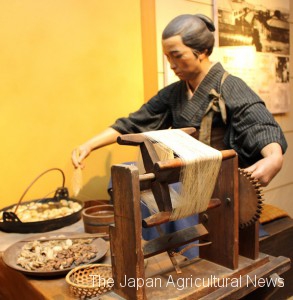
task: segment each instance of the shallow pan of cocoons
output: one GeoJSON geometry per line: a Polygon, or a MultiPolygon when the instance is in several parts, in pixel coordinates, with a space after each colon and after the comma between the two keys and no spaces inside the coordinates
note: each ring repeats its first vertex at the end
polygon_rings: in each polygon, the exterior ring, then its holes
{"type": "Polygon", "coordinates": [[[5,208],[0,211],[0,230],[11,233],[11,232],[20,233],[37,233],[51,231],[76,223],[81,218],[81,214],[83,207],[83,203],[79,200],[68,198],[59,200],[55,198],[44,198],[46,199],[41,199],[25,202],[18,206],[17,212],[15,213],[16,208],[15,204],[5,208]]]}
{"type": "Polygon", "coordinates": [[[83,202],[76,199],[70,198],[68,190],[65,186],[65,176],[63,171],[58,168],[50,168],[39,175],[30,183],[16,204],[3,208],[0,212],[0,230],[7,232],[24,233],[37,233],[55,230],[72,224],[80,220],[82,210],[84,206],[83,202]],[[25,202],[22,201],[29,190],[39,178],[51,171],[58,171],[62,176],[62,186],[57,188],[53,197],[49,198],[43,198],[25,202]]]}
{"type": "Polygon", "coordinates": [[[84,224],[84,228],[85,232],[90,233],[102,233],[109,234],[109,226],[113,224],[114,224],[114,209],[113,205],[109,204],[100,204],[102,205],[97,205],[85,208],[82,212],[82,216],[84,224]]]}

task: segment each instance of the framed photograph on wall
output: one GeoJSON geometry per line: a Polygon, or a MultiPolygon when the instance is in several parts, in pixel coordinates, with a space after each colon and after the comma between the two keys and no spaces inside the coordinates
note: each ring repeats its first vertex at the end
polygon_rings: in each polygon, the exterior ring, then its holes
{"type": "Polygon", "coordinates": [[[264,100],[269,110],[275,114],[288,112],[290,103],[289,90],[289,38],[290,34],[289,29],[289,0],[256,0],[249,2],[241,0],[214,0],[214,19],[216,27],[216,44],[219,48],[215,52],[214,57],[223,63],[224,67],[233,74],[242,78],[264,100]]]}

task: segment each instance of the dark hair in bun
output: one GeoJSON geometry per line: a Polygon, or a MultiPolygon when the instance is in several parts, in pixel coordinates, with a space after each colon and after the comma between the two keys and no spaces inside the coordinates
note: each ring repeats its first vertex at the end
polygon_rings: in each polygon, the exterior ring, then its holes
{"type": "Polygon", "coordinates": [[[176,35],[180,35],[184,44],[197,52],[201,53],[207,50],[206,54],[209,55],[212,53],[214,45],[215,40],[213,32],[215,31],[215,27],[213,21],[208,17],[204,15],[200,14],[190,15],[192,14],[184,14],[176,17],[168,24],[164,30],[162,35],[162,39],[167,39],[171,37],[176,35]]]}

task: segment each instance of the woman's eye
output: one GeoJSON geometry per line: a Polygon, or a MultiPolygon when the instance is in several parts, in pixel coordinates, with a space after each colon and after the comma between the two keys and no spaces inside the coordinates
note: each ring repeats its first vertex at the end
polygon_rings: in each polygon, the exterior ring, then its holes
{"type": "Polygon", "coordinates": [[[172,60],[177,59],[181,59],[183,56],[183,54],[179,54],[173,55],[175,54],[171,55],[166,55],[168,61],[170,62],[172,60]]]}

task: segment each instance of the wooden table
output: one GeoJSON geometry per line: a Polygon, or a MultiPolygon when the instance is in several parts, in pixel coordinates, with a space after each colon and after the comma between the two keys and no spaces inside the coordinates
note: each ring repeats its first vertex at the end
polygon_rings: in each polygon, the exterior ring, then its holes
{"type": "MultiPolygon", "coordinates": [[[[70,293],[69,287],[65,280],[65,277],[53,278],[33,278],[22,274],[8,267],[0,260],[0,280],[1,284],[0,293],[0,299],[13,300],[20,298],[27,300],[35,299],[40,300],[48,299],[53,300],[71,300],[78,299],[70,293]]],[[[163,276],[172,270],[172,265],[165,253],[158,255],[147,260],[146,273],[147,277],[154,277],[163,276]]],[[[35,234],[17,234],[0,232],[0,252],[3,252],[12,244],[25,238],[37,235],[35,234]]],[[[196,268],[192,268],[193,278],[199,277],[200,278],[212,276],[212,274],[205,273],[205,270],[213,270],[213,268],[218,268],[216,264],[211,267],[212,263],[199,259],[195,262],[196,268]]],[[[166,300],[167,290],[155,287],[148,290],[149,299],[162,299],[166,300]]],[[[231,294],[231,285],[219,290],[210,291],[212,293],[203,299],[217,299],[215,297],[224,297],[220,299],[225,299],[225,293],[231,294]]],[[[289,266],[285,258],[276,258],[269,257],[277,273],[282,274],[284,265],[289,266]]],[[[84,232],[82,220],[75,224],[55,231],[53,233],[68,232],[84,232]]],[[[239,298],[248,294],[254,289],[251,285],[247,288],[244,283],[243,287],[233,291],[235,298],[239,298]]],[[[106,300],[122,299],[114,295],[110,293],[101,298],[106,300]]],[[[108,252],[102,263],[110,263],[110,256],[108,252]]],[[[188,269],[188,263],[182,256],[179,259],[180,264],[186,264],[188,269]]],[[[179,291],[175,290],[174,297],[179,296],[179,291]]],[[[231,270],[224,268],[222,272],[231,272],[231,270]]],[[[262,277],[261,268],[260,268],[257,275],[262,277]]],[[[245,258],[240,264],[246,264],[245,258]]],[[[184,290],[188,293],[188,287],[184,290]]],[[[199,296],[201,292],[199,288],[199,296]]]]}

